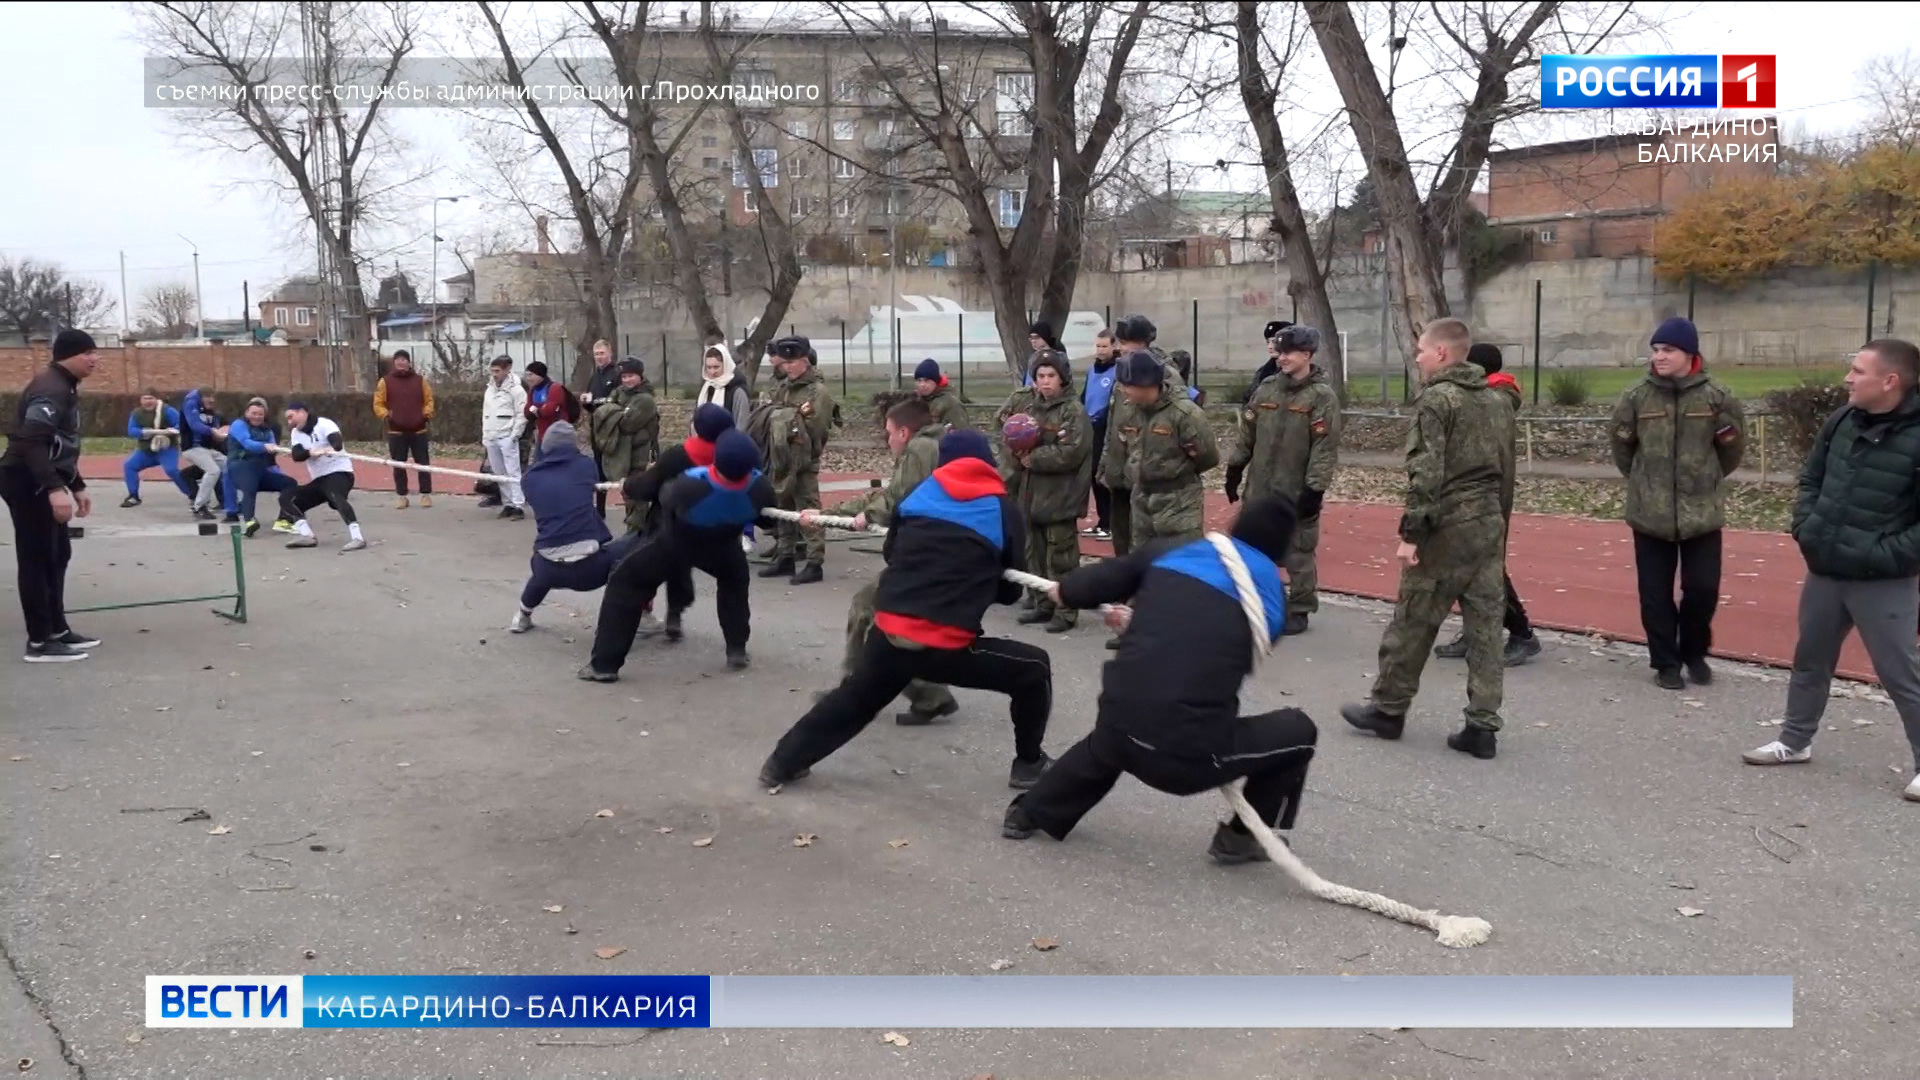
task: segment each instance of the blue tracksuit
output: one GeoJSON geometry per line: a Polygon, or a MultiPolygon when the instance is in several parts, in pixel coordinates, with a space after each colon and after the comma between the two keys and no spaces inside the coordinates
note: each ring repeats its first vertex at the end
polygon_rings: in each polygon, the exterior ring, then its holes
{"type": "MultiPolygon", "coordinates": [[[[178,448],[171,442],[162,450],[154,451],[148,447],[143,431],[153,425],[153,412],[143,409],[137,409],[130,414],[127,431],[128,437],[136,441],[136,448],[123,464],[123,479],[130,498],[139,498],[139,475],[144,469],[160,467],[172,482],[190,499],[194,496],[194,489],[180,477],[178,448]]],[[[183,430],[180,412],[170,405],[162,405],[162,421],[157,427],[183,430]]]]}
{"type": "Polygon", "coordinates": [[[255,428],[242,418],[229,425],[228,447],[229,467],[236,504],[242,521],[254,521],[258,493],[263,490],[273,492],[290,490],[298,486],[294,479],[281,472],[265,448],[278,437],[271,426],[255,428]]]}

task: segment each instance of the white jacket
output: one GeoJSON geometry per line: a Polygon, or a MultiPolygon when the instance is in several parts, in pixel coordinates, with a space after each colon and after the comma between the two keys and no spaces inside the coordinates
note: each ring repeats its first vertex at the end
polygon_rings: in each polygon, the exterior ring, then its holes
{"type": "Polygon", "coordinates": [[[510,376],[502,386],[489,377],[485,385],[482,413],[482,440],[488,442],[500,439],[518,440],[526,425],[527,392],[519,379],[510,376]]]}

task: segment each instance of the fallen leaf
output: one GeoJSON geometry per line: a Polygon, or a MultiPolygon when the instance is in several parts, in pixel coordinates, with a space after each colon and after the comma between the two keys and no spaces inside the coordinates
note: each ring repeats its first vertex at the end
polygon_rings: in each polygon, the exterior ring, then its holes
{"type": "Polygon", "coordinates": [[[817,838],[817,834],[807,833],[801,833],[796,836],[792,842],[794,847],[810,847],[817,838]]]}
{"type": "Polygon", "coordinates": [[[594,818],[611,818],[615,816],[613,810],[604,808],[595,812],[594,818]]]}
{"type": "Polygon", "coordinates": [[[265,752],[260,750],[250,751],[250,755],[256,757],[263,756],[265,752]]]}
{"type": "Polygon", "coordinates": [[[563,729],[555,729],[556,734],[561,734],[563,735],[571,733],[571,729],[561,728],[563,729]]]}
{"type": "Polygon", "coordinates": [[[1851,722],[1856,727],[1861,727],[1874,726],[1875,721],[1863,718],[1854,718],[1851,722]]]}
{"type": "Polygon", "coordinates": [[[405,761],[397,763],[397,767],[404,768],[411,766],[411,762],[403,762],[405,761]]]}
{"type": "Polygon", "coordinates": [[[1676,909],[1683,917],[1692,918],[1705,914],[1705,910],[1692,907],[1683,906],[1676,909]]]}
{"type": "Polygon", "coordinates": [[[910,844],[910,840],[905,838],[893,839],[888,841],[888,846],[895,849],[903,848],[910,844]]]}
{"type": "Polygon", "coordinates": [[[1004,959],[997,959],[991,962],[989,966],[991,970],[1000,971],[1008,969],[1016,965],[1013,961],[1004,959]]]}
{"type": "Polygon", "coordinates": [[[127,1035],[126,1040],[127,1043],[137,1045],[143,1041],[143,1036],[138,1032],[127,1035]]]}
{"type": "Polygon", "coordinates": [[[565,927],[563,932],[568,935],[574,935],[578,933],[578,930],[569,922],[565,927]]]}
{"type": "Polygon", "coordinates": [[[905,1047],[910,1045],[910,1040],[905,1036],[897,1032],[887,1032],[882,1036],[880,1041],[890,1044],[896,1047],[905,1047]]]}
{"type": "Polygon", "coordinates": [[[8,759],[12,762],[23,762],[28,760],[28,755],[13,755],[8,759]]]}
{"type": "Polygon", "coordinates": [[[562,905],[549,905],[543,906],[543,910],[549,913],[561,913],[564,909],[562,905]]]}
{"type": "Polygon", "coordinates": [[[1032,940],[1032,947],[1037,951],[1051,951],[1057,949],[1060,943],[1055,937],[1037,937],[1032,940]]]}
{"type": "Polygon", "coordinates": [[[1550,726],[1547,722],[1536,722],[1531,725],[1535,728],[1544,729],[1550,726]]]}
{"type": "Polygon", "coordinates": [[[784,786],[777,784],[767,789],[767,793],[770,795],[778,795],[784,786]]]}
{"type": "Polygon", "coordinates": [[[703,848],[710,847],[714,841],[714,837],[709,836],[694,840],[692,846],[699,848],[703,848]]]}
{"type": "Polygon", "coordinates": [[[24,1057],[19,1059],[17,1066],[18,1071],[23,1072],[31,1070],[35,1064],[35,1060],[30,1057],[24,1057]]]}
{"type": "Polygon", "coordinates": [[[610,960],[628,951],[624,947],[612,946],[604,946],[594,950],[594,955],[602,960],[610,960]]]}
{"type": "Polygon", "coordinates": [[[224,825],[219,825],[207,831],[209,835],[228,835],[232,830],[228,827],[224,825]]]}
{"type": "Polygon", "coordinates": [[[663,826],[654,830],[658,833],[663,834],[670,834],[675,830],[669,826],[663,826]]]}
{"type": "Polygon", "coordinates": [[[171,707],[169,706],[160,706],[155,708],[155,712],[166,712],[170,711],[171,707]]]}

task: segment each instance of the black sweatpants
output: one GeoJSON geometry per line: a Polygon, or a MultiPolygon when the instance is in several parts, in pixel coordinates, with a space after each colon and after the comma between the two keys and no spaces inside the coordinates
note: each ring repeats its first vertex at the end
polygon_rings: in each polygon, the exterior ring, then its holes
{"type": "Polygon", "coordinates": [[[1684,663],[1705,658],[1711,646],[1711,624],[1717,608],[1722,571],[1722,533],[1718,530],[1676,543],[1634,531],[1633,537],[1641,617],[1647,639],[1651,666],[1657,670],[1678,668],[1684,663]],[[1679,602],[1675,602],[1675,570],[1679,573],[1679,602]]]}
{"type": "Polygon", "coordinates": [[[9,510],[13,528],[17,565],[17,585],[29,643],[42,643],[69,630],[64,609],[64,578],[72,554],[68,527],[55,519],[48,494],[40,490],[31,473],[24,469],[0,468],[0,494],[9,510]]]}
{"type": "Polygon", "coordinates": [[[608,576],[598,619],[591,660],[595,670],[615,674],[621,669],[636,635],[643,610],[663,583],[667,585],[669,605],[676,612],[692,602],[689,568],[701,571],[715,578],[717,615],[727,650],[744,649],[750,634],[749,569],[739,543],[685,544],[668,534],[657,534],[640,543],[608,576]],[[678,584],[685,581],[684,594],[678,584]]]}
{"type": "MultiPolygon", "coordinates": [[[[1112,530],[1112,491],[1096,478],[1091,485],[1096,517],[1096,527],[1105,530],[1112,530]]],[[[1092,462],[1092,472],[1097,478],[1100,469],[1108,430],[1105,416],[1093,423],[1092,462]]]]}
{"type": "Polygon", "coordinates": [[[353,472],[343,471],[323,475],[293,489],[280,492],[280,518],[290,522],[302,520],[307,512],[322,504],[330,505],[338,514],[344,524],[354,524],[358,519],[349,501],[355,478],[353,472]]]}
{"type": "Polygon", "coordinates": [[[852,673],[824,696],[781,738],[772,755],[777,767],[790,774],[813,766],[853,739],[916,678],[932,684],[988,690],[1008,695],[1017,758],[1028,762],[1039,758],[1051,707],[1051,663],[1046,650],[1018,640],[981,637],[964,649],[903,648],[877,629],[868,635],[865,647],[852,673]]]}
{"type": "Polygon", "coordinates": [[[1016,800],[1037,827],[1056,839],[1065,839],[1082,817],[1104,798],[1124,772],[1157,790],[1179,796],[1194,795],[1246,776],[1243,794],[1265,822],[1281,830],[1293,828],[1317,736],[1317,727],[1303,711],[1291,708],[1233,719],[1231,750],[1213,756],[1148,745],[1110,720],[1115,706],[1103,698],[1094,729],[1058,759],[1034,787],[1016,800]]]}
{"type": "MultiPolygon", "coordinates": [[[[429,436],[425,431],[413,433],[389,433],[387,437],[389,458],[395,461],[407,461],[410,455],[413,462],[422,465],[430,465],[429,436]]],[[[393,471],[396,493],[403,498],[409,494],[408,470],[396,467],[393,471]]],[[[419,490],[422,495],[432,495],[432,473],[420,472],[419,477],[419,490]]]]}

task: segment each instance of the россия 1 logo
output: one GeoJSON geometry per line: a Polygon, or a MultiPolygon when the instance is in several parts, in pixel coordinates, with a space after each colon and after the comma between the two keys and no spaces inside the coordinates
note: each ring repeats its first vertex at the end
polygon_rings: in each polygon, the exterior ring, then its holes
{"type": "Polygon", "coordinates": [[[1541,60],[1541,105],[1548,109],[1651,108],[1707,109],[1775,108],[1775,55],[1691,55],[1592,56],[1546,55],[1541,60]]]}

